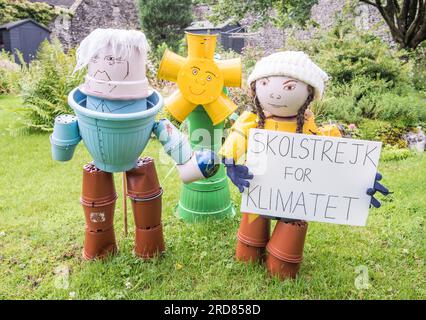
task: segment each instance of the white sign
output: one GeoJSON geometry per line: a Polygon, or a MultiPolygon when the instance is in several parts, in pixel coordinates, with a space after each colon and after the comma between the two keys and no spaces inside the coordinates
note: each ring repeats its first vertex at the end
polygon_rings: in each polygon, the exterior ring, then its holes
{"type": "Polygon", "coordinates": [[[244,212],[276,217],[361,226],[366,224],[371,197],[366,194],[367,189],[373,187],[381,150],[381,142],[368,141],[324,136],[299,134],[281,132],[257,129],[250,129],[247,157],[247,165],[255,177],[250,182],[250,187],[246,189],[242,196],[241,211],[244,212]]]}

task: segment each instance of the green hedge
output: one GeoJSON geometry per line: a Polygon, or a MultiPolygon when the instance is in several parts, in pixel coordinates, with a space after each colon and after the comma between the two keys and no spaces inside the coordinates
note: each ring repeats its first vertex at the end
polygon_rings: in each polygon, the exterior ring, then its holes
{"type": "Polygon", "coordinates": [[[55,16],[55,9],[51,6],[45,3],[39,2],[32,3],[26,0],[0,0],[0,24],[6,23],[22,19],[31,18],[42,24],[47,26],[51,20],[52,21],[55,16]]]}

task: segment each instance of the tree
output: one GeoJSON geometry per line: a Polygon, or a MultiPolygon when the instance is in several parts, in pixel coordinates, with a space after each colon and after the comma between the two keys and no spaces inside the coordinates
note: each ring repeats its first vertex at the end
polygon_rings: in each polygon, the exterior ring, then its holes
{"type": "Polygon", "coordinates": [[[318,0],[218,0],[213,6],[213,20],[222,21],[230,19],[237,21],[243,19],[247,14],[251,14],[257,18],[257,24],[258,26],[270,21],[281,27],[285,27],[294,24],[304,25],[309,19],[312,6],[318,2],[318,0]],[[275,9],[278,14],[277,16],[271,16],[271,9],[275,9]]]}
{"type": "Polygon", "coordinates": [[[139,0],[139,4],[141,25],[144,32],[154,48],[157,48],[164,43],[166,43],[168,47],[176,51],[178,48],[184,32],[184,30],[192,21],[192,0],[139,0]]]}
{"type": "Polygon", "coordinates": [[[416,49],[422,41],[426,40],[426,0],[420,0],[359,0],[362,2],[376,7],[389,27],[391,34],[395,42],[399,44],[401,48],[410,49],[416,49]]]}

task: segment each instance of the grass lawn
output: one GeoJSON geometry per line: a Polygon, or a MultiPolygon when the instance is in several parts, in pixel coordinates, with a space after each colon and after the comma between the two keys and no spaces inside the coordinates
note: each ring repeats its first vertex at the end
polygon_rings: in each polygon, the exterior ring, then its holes
{"type": "MultiPolygon", "coordinates": [[[[18,104],[20,100],[2,97],[0,101],[0,299],[104,299],[370,299],[426,299],[425,264],[426,157],[416,156],[401,161],[383,162],[380,169],[384,176],[384,182],[394,193],[382,202],[384,207],[371,211],[367,227],[354,227],[315,223],[310,224],[305,251],[305,259],[298,280],[282,282],[269,278],[263,266],[238,264],[233,257],[240,214],[231,219],[191,225],[181,221],[174,216],[174,209],[179,197],[179,184],[176,170],[165,180],[171,165],[157,163],[157,169],[164,188],[163,211],[167,251],[163,258],[147,262],[136,259],[131,254],[133,243],[133,218],[129,211],[130,235],[124,238],[122,218],[122,195],[117,203],[115,225],[120,254],[104,262],[84,262],[81,257],[84,229],[84,216],[79,201],[81,188],[82,166],[91,159],[83,144],[79,145],[73,160],[64,164],[51,161],[49,139],[47,134],[18,137],[10,137],[4,129],[14,117],[1,110],[2,106],[18,104]],[[368,271],[368,285],[359,290],[354,283],[361,283],[368,271]]],[[[152,141],[143,154],[157,158],[165,156],[157,141],[152,141]]],[[[121,196],[121,174],[115,174],[117,190],[121,196]]],[[[232,187],[233,199],[239,204],[239,193],[232,187]]]]}

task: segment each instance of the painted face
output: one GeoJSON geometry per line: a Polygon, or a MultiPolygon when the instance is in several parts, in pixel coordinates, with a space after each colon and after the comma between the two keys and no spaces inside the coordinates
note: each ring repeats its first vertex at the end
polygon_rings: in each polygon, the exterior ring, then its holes
{"type": "Polygon", "coordinates": [[[184,96],[191,102],[195,104],[208,104],[214,101],[218,98],[222,91],[224,81],[222,73],[214,62],[215,61],[204,59],[190,59],[180,70],[177,81],[179,88],[184,96]]]}
{"type": "Polygon", "coordinates": [[[303,82],[292,78],[281,76],[272,76],[274,77],[263,78],[256,81],[256,94],[263,109],[275,116],[280,117],[291,117],[296,116],[299,110],[307,100],[309,93],[307,84],[303,82]]]}
{"type": "Polygon", "coordinates": [[[89,81],[88,85],[93,92],[104,93],[112,92],[116,86],[107,82],[114,81],[123,81],[128,77],[129,73],[129,62],[125,60],[120,57],[113,55],[110,49],[106,48],[100,52],[95,56],[91,59],[88,68],[88,76],[94,79],[95,81],[89,81]],[[95,80],[100,80],[99,82],[95,80]]]}

